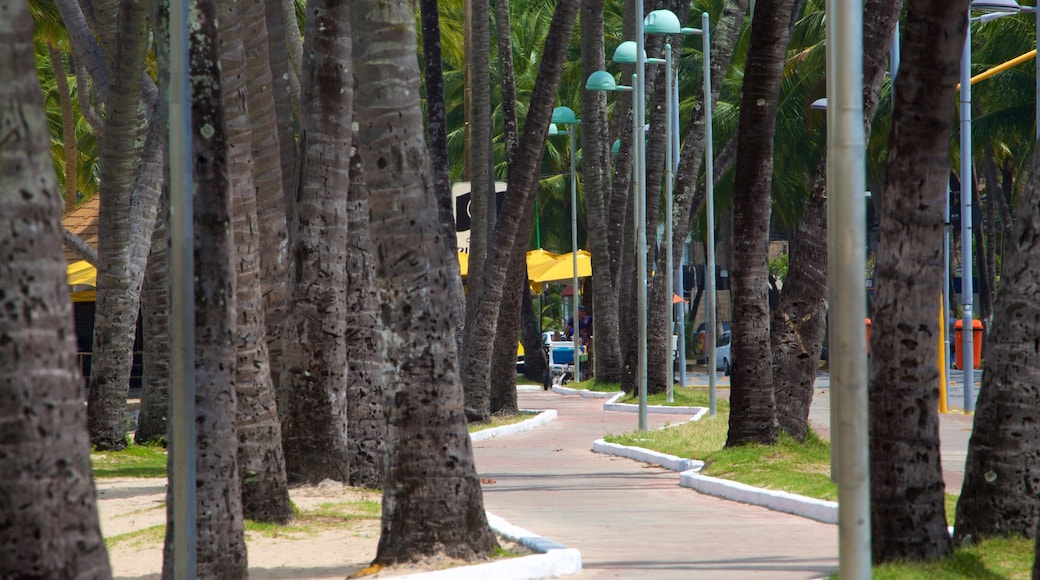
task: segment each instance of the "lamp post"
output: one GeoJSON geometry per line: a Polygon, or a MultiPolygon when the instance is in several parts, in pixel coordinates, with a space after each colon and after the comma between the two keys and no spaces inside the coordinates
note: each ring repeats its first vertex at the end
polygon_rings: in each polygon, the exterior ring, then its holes
{"type": "Polygon", "coordinates": [[[637,73],[633,74],[631,87],[618,85],[611,74],[606,71],[597,71],[591,74],[586,83],[586,90],[607,91],[633,91],[633,151],[634,155],[633,183],[636,193],[634,208],[634,222],[637,250],[637,313],[639,318],[638,331],[639,359],[637,371],[637,385],[639,398],[638,429],[642,431],[647,430],[647,373],[646,350],[647,341],[646,330],[646,247],[645,224],[645,185],[644,170],[645,140],[643,136],[644,124],[642,79],[646,61],[642,44],[642,2],[636,2],[638,40],[636,54],[637,73]]]}
{"type": "Polygon", "coordinates": [[[578,273],[577,216],[577,185],[575,165],[575,157],[576,149],[574,139],[576,125],[580,124],[573,110],[565,106],[555,107],[552,115],[550,129],[550,135],[559,134],[556,125],[564,125],[568,127],[565,132],[568,136],[570,156],[571,221],[572,262],[573,268],[572,286],[573,290],[572,305],[572,339],[574,346],[574,382],[581,382],[580,359],[580,338],[578,273]]]}
{"type": "MultiPolygon", "coordinates": [[[[960,196],[961,224],[962,282],[961,292],[962,314],[962,362],[964,393],[963,402],[965,412],[973,412],[975,407],[974,381],[973,274],[972,228],[973,215],[972,192],[974,179],[972,174],[971,97],[971,11],[988,12],[982,19],[987,20],[1015,14],[1024,9],[1012,0],[978,0],[970,3],[966,35],[960,65],[960,138],[961,160],[960,171],[961,191],[960,196]]],[[[1036,116],[1040,121],[1040,103],[1038,103],[1036,116]]]]}
{"type": "MultiPolygon", "coordinates": [[[[644,28],[645,34],[686,35],[700,35],[702,39],[703,65],[703,96],[705,143],[705,175],[707,232],[706,251],[706,332],[705,345],[707,349],[710,403],[710,413],[713,417],[716,412],[716,312],[713,182],[713,152],[709,17],[706,12],[701,14],[701,28],[682,28],[676,14],[666,9],[658,9],[647,15],[644,28]]],[[[673,192],[674,166],[678,159],[678,85],[672,77],[671,44],[665,44],[666,84],[672,97],[667,99],[668,113],[668,146],[666,150],[666,167],[665,171],[667,206],[666,220],[667,292],[670,302],[674,293],[675,275],[673,269],[673,192]]],[[[673,376],[669,365],[668,382],[668,401],[672,402],[672,390],[673,376]]],[[[673,304],[670,310],[670,322],[674,333],[675,324],[673,304]]],[[[685,332],[681,326],[679,332],[685,332]]]]}

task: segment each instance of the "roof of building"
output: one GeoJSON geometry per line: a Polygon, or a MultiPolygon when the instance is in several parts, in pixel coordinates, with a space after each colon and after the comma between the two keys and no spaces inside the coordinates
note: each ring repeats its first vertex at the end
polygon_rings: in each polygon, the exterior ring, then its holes
{"type": "MultiPolygon", "coordinates": [[[[70,211],[64,214],[62,221],[63,227],[76,235],[88,245],[96,250],[98,245],[99,195],[94,197],[82,203],[70,211]]],[[[72,263],[83,259],[77,254],[66,246],[63,252],[68,263],[72,263]]]]}

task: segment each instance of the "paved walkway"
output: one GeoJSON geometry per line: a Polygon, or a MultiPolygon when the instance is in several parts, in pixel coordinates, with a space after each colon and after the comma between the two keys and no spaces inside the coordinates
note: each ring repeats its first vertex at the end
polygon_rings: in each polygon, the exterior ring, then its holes
{"type": "MultiPolygon", "coordinates": [[[[591,443],[607,434],[631,431],[637,426],[637,414],[603,411],[603,400],[541,391],[520,391],[520,406],[529,409],[557,409],[557,419],[532,431],[473,443],[477,466],[484,483],[484,507],[509,522],[581,552],[584,569],[578,578],[729,579],[747,578],[794,579],[819,578],[838,569],[837,527],[761,508],[713,498],[678,486],[678,473],[626,459],[591,452],[591,443]]],[[[686,418],[651,414],[650,427],[686,418]]]]}

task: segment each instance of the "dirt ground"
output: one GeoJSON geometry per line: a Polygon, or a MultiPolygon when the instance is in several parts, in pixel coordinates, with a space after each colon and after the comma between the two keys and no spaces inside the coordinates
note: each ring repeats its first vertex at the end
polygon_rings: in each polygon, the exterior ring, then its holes
{"type": "MultiPolygon", "coordinates": [[[[246,532],[250,578],[255,579],[344,579],[367,567],[375,555],[380,532],[379,516],[351,521],[348,525],[306,527],[309,529],[275,535],[246,532]]],[[[167,480],[158,478],[118,478],[97,480],[102,532],[107,539],[129,533],[133,535],[110,544],[109,555],[115,579],[157,579],[161,578],[163,531],[166,515],[165,501],[167,480]]],[[[292,501],[302,511],[314,510],[323,504],[369,500],[380,501],[379,493],[357,490],[332,481],[316,486],[297,487],[290,491],[292,501]]],[[[446,568],[463,564],[446,558],[432,558],[416,563],[385,569],[363,578],[384,578],[446,568]]],[[[515,552],[524,550],[500,540],[505,548],[515,552]]]]}

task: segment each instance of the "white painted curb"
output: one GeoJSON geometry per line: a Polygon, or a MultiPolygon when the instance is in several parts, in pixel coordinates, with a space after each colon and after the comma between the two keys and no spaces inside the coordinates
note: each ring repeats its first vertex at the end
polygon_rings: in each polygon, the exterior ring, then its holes
{"type": "Polygon", "coordinates": [[[449,580],[531,580],[541,578],[552,578],[580,573],[582,569],[580,550],[567,548],[553,541],[535,535],[528,531],[513,525],[490,512],[486,512],[490,527],[502,536],[521,543],[539,554],[508,559],[478,565],[452,568],[438,571],[392,577],[396,579],[449,580]]]}
{"type": "Polygon", "coordinates": [[[607,392],[593,391],[585,389],[575,389],[559,385],[553,385],[552,390],[553,392],[564,395],[579,395],[584,398],[612,398],[624,393],[622,392],[607,392]]]}
{"type": "Polygon", "coordinates": [[[602,439],[594,441],[592,449],[594,452],[614,455],[658,465],[670,470],[682,472],[702,469],[704,465],[703,461],[691,459],[686,459],[671,455],[636,447],[631,447],[607,442],[602,439]]]}
{"type": "Polygon", "coordinates": [[[470,434],[471,441],[475,442],[491,439],[499,436],[518,433],[530,430],[536,427],[547,423],[553,420],[557,417],[557,411],[553,409],[548,410],[520,410],[523,412],[536,412],[539,414],[527,420],[516,423],[499,427],[482,430],[470,434]]]}
{"type": "Polygon", "coordinates": [[[760,488],[733,481],[716,478],[699,474],[704,465],[702,461],[681,458],[638,447],[626,446],[607,442],[601,439],[594,442],[592,449],[595,452],[619,456],[661,466],[668,469],[680,472],[680,486],[692,489],[701,493],[720,498],[763,507],[772,510],[799,516],[825,523],[838,524],[838,502],[821,500],[791,493],[760,488]]]}
{"type": "Polygon", "coordinates": [[[786,492],[759,488],[737,482],[702,475],[694,471],[685,471],[680,474],[680,486],[690,488],[707,495],[764,507],[776,511],[796,515],[824,523],[838,524],[838,502],[821,500],[786,492]]]}

